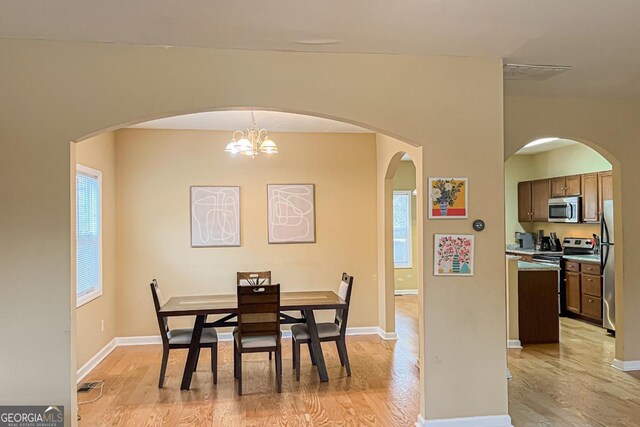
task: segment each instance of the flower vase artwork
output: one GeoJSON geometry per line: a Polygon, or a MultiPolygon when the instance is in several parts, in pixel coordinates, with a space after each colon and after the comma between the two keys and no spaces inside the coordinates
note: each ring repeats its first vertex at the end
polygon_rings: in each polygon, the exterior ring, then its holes
{"type": "Polygon", "coordinates": [[[430,201],[429,218],[434,219],[438,218],[443,219],[468,218],[468,209],[467,205],[468,195],[468,178],[429,178],[429,184],[430,192],[429,197],[430,201]]]}
{"type": "Polygon", "coordinates": [[[435,248],[434,275],[452,275],[469,276],[473,275],[474,243],[474,235],[453,235],[435,234],[435,248]]]}

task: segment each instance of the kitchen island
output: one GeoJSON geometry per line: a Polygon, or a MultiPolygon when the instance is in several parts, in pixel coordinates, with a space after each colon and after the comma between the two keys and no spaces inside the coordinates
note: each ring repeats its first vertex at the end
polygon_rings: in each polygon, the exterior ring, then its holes
{"type": "Polygon", "coordinates": [[[538,343],[559,343],[559,312],[558,285],[560,269],[551,265],[518,261],[518,317],[519,339],[522,345],[538,343]]]}

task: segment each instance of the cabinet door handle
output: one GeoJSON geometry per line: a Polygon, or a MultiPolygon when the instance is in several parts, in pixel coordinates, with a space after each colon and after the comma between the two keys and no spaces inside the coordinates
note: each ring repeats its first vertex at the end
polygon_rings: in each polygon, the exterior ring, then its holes
{"type": "Polygon", "coordinates": [[[588,299],[588,302],[593,303],[594,301],[592,299],[588,299]]]}

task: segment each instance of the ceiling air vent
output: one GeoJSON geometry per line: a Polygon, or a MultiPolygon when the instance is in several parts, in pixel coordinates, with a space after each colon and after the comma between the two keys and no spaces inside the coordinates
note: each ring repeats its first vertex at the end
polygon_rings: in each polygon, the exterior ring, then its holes
{"type": "Polygon", "coordinates": [[[506,63],[503,67],[503,71],[504,79],[509,80],[545,80],[571,69],[571,66],[551,65],[514,64],[506,63]]]}

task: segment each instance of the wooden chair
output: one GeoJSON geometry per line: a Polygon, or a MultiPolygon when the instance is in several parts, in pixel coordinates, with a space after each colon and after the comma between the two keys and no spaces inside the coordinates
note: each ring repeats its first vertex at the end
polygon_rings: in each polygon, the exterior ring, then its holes
{"type": "MultiPolygon", "coordinates": [[[[351,376],[350,366],[346,344],[346,331],[348,314],[350,303],[353,281],[353,276],[343,273],[341,282],[339,288],[339,295],[347,304],[347,308],[340,310],[336,310],[334,323],[328,322],[317,324],[318,335],[321,342],[327,342],[334,341],[336,344],[341,364],[346,368],[347,375],[351,376]]],[[[308,344],[313,366],[315,363],[315,357],[311,349],[309,331],[306,324],[296,324],[291,327],[293,356],[293,367],[296,371],[296,380],[300,381],[300,348],[301,344],[308,344]]]]}
{"type": "Polygon", "coordinates": [[[249,286],[243,285],[237,286],[238,310],[238,330],[233,334],[234,340],[234,375],[238,380],[238,393],[242,396],[242,354],[246,353],[269,352],[276,352],[276,371],[277,389],[280,394],[282,387],[282,372],[281,339],[279,310],[280,304],[280,284],[271,284],[259,286],[249,286]]]}
{"type": "MultiPolygon", "coordinates": [[[[237,286],[243,285],[258,286],[265,284],[271,285],[271,271],[261,271],[259,272],[237,272],[237,286]]],[[[272,360],[272,352],[269,352],[269,360],[272,360]]],[[[237,330],[237,327],[233,330],[234,334],[237,330]]]]}
{"type": "Polygon", "coordinates": [[[262,271],[260,272],[237,272],[237,285],[247,285],[258,286],[268,284],[266,285],[271,285],[271,271],[262,271]]]}
{"type": "MultiPolygon", "coordinates": [[[[163,388],[169,353],[170,349],[189,349],[193,330],[192,328],[169,329],[167,318],[160,316],[159,312],[164,302],[156,279],[153,279],[150,285],[163,346],[163,354],[158,388],[163,388]]],[[[200,348],[211,348],[211,367],[213,374],[213,382],[217,385],[217,349],[218,339],[216,330],[213,328],[205,328],[202,333],[200,344],[198,351],[198,358],[200,353],[200,348]]],[[[197,358],[194,370],[195,371],[197,367],[197,358]]]]}

